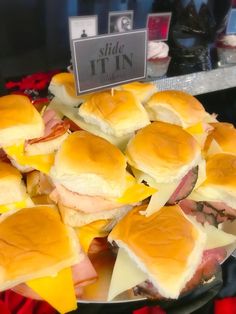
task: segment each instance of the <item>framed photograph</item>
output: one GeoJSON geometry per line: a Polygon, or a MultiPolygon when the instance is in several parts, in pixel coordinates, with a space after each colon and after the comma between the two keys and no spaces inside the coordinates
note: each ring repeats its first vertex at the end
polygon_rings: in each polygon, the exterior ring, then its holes
{"type": "Polygon", "coordinates": [[[92,36],[96,36],[98,32],[98,28],[97,15],[93,15],[89,16],[81,16],[69,17],[69,30],[70,40],[81,38],[91,37],[92,36]]]}
{"type": "Polygon", "coordinates": [[[231,9],[230,12],[228,21],[226,30],[226,34],[236,34],[236,9],[234,8],[235,9],[231,9]]]}
{"type": "Polygon", "coordinates": [[[148,32],[148,39],[149,41],[153,40],[164,41],[168,41],[170,23],[171,19],[171,12],[167,12],[165,13],[160,13],[148,14],[146,27],[148,32]]]}
{"type": "Polygon", "coordinates": [[[127,11],[110,11],[108,17],[108,33],[116,33],[125,32],[129,31],[133,29],[133,11],[131,10],[127,11]]]}

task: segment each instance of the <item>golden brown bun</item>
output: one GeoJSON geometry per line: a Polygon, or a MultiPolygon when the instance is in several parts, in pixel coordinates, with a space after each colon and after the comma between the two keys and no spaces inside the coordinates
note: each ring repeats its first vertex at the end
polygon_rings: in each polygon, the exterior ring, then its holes
{"type": "Polygon", "coordinates": [[[39,137],[43,136],[44,130],[44,123],[42,118],[38,111],[34,107],[31,103],[28,97],[20,95],[8,95],[0,97],[0,146],[5,147],[13,145],[20,141],[39,137]]]}
{"type": "Polygon", "coordinates": [[[68,190],[82,194],[106,196],[116,197],[121,196],[125,188],[126,168],[126,161],[125,156],[121,153],[119,149],[104,139],[94,135],[86,131],[78,131],[69,135],[65,141],[62,144],[56,155],[54,167],[51,170],[51,176],[54,181],[60,183],[65,186],[68,190]]]}
{"type": "Polygon", "coordinates": [[[128,163],[133,167],[147,174],[153,178],[158,182],[163,182],[168,183],[180,179],[193,167],[197,165],[200,159],[200,147],[194,138],[180,127],[175,125],[161,122],[154,122],[141,130],[130,140],[127,146],[126,155],[128,159],[128,163]]]}
{"type": "Polygon", "coordinates": [[[236,156],[229,154],[222,153],[211,156],[207,159],[206,168],[206,180],[188,197],[197,201],[210,201],[223,202],[236,210],[236,156]]]}
{"type": "Polygon", "coordinates": [[[62,72],[53,76],[51,81],[49,87],[50,92],[58,98],[65,104],[69,106],[75,106],[81,103],[85,100],[87,99],[88,95],[81,95],[77,96],[75,86],[75,82],[73,73],[62,72]]]}
{"type": "Polygon", "coordinates": [[[1,252],[0,261],[1,272],[0,279],[0,291],[6,290],[18,284],[32,279],[56,274],[57,272],[66,267],[68,267],[79,262],[82,258],[76,235],[72,229],[63,224],[57,209],[52,206],[39,206],[35,207],[22,209],[16,212],[9,212],[0,216],[0,236],[1,240],[0,247],[1,252]]]}
{"type": "Polygon", "coordinates": [[[10,164],[2,162],[0,162],[0,205],[13,203],[16,202],[23,200],[26,196],[26,190],[22,181],[22,177],[20,172],[10,164]]]}
{"type": "Polygon", "coordinates": [[[130,256],[148,276],[164,297],[177,298],[180,292],[190,278],[191,278],[200,262],[205,242],[205,235],[197,224],[189,220],[184,214],[178,205],[164,207],[149,217],[141,215],[140,212],[146,209],[146,205],[135,208],[119,221],[109,235],[108,239],[110,242],[115,241],[118,245],[126,250],[130,256]]]}
{"type": "Polygon", "coordinates": [[[125,84],[124,84],[118,87],[122,90],[125,90],[131,92],[137,97],[139,101],[143,103],[147,101],[157,90],[156,86],[153,83],[149,82],[143,82],[145,83],[139,82],[133,82],[125,84]]]}
{"type": "Polygon", "coordinates": [[[236,130],[232,124],[228,123],[223,123],[220,122],[216,123],[211,123],[210,125],[214,128],[210,133],[207,138],[205,143],[204,150],[208,156],[208,151],[212,142],[212,140],[215,140],[222,150],[222,152],[236,154],[236,130]]]}
{"type": "Polygon", "coordinates": [[[196,98],[191,95],[181,91],[173,90],[168,90],[164,91],[158,92],[152,96],[146,104],[145,107],[149,115],[150,121],[161,121],[179,125],[185,128],[189,127],[202,121],[206,118],[206,113],[204,108],[200,102],[196,98]]]}
{"type": "Polygon", "coordinates": [[[106,91],[93,94],[86,102],[81,105],[78,112],[81,117],[88,123],[93,124],[97,126],[105,133],[115,136],[119,137],[133,132],[141,128],[150,123],[148,116],[145,110],[140,102],[131,92],[127,91],[116,91],[115,89],[113,97],[110,91],[106,91]]]}

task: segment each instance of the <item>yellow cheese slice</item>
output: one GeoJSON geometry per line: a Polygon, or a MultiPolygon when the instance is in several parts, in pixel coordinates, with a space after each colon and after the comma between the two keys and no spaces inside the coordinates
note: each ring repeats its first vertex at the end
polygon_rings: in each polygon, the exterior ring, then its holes
{"type": "Polygon", "coordinates": [[[110,301],[120,294],[121,293],[132,288],[146,280],[149,277],[140,269],[139,269],[135,262],[130,258],[128,254],[123,248],[119,248],[119,249],[114,267],[108,294],[108,301],[110,301]]]}
{"type": "Polygon", "coordinates": [[[136,183],[127,189],[121,197],[116,200],[119,202],[125,204],[136,203],[141,201],[156,193],[157,190],[156,189],[145,185],[140,183],[136,183]]]}
{"type": "Polygon", "coordinates": [[[26,284],[31,288],[41,297],[57,310],[58,312],[63,314],[76,309],[77,305],[75,293],[73,284],[71,268],[66,268],[61,271],[54,277],[45,277],[32,280],[28,281],[26,284]]]}
{"type": "Polygon", "coordinates": [[[185,131],[186,131],[190,134],[192,135],[197,134],[203,134],[205,130],[204,129],[203,123],[201,122],[198,123],[192,126],[185,129],[185,131]]]}
{"type": "Polygon", "coordinates": [[[104,230],[106,226],[109,222],[110,221],[105,219],[103,220],[99,220],[78,228],[75,228],[75,230],[79,239],[80,244],[83,249],[86,254],[93,239],[97,237],[105,237],[107,236],[109,232],[104,230]]]}
{"type": "Polygon", "coordinates": [[[228,246],[226,245],[232,244],[236,242],[236,236],[225,232],[222,230],[214,226],[207,223],[205,223],[204,226],[204,230],[206,233],[206,240],[205,249],[213,249],[219,247],[228,246]]]}
{"type": "Polygon", "coordinates": [[[52,154],[39,155],[35,155],[31,156],[25,155],[24,150],[24,143],[23,143],[9,147],[4,148],[5,152],[16,161],[19,165],[24,166],[32,167],[44,173],[48,174],[54,162],[54,160],[55,154],[51,153],[52,154]]]}
{"type": "Polygon", "coordinates": [[[32,206],[34,205],[31,199],[30,198],[26,198],[22,200],[17,202],[8,204],[0,205],[0,214],[4,213],[10,210],[14,210],[19,209],[26,207],[32,206]]]}

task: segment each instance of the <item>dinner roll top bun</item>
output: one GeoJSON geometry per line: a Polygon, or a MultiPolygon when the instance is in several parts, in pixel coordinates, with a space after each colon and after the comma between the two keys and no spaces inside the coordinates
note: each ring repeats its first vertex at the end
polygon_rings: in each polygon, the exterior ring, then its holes
{"type": "Polygon", "coordinates": [[[145,110],[140,102],[131,92],[127,91],[120,91],[114,90],[114,95],[111,94],[111,91],[107,91],[95,93],[84,103],[80,107],[78,112],[81,117],[88,123],[98,126],[104,133],[112,135],[119,137],[133,132],[149,124],[149,119],[147,114],[145,110]]]}
{"type": "Polygon", "coordinates": [[[201,261],[204,246],[206,238],[202,228],[193,220],[191,222],[178,205],[163,207],[152,215],[148,217],[141,215],[139,212],[145,210],[147,205],[143,205],[135,208],[132,210],[118,222],[108,236],[108,240],[112,243],[114,241],[117,245],[125,250],[141,270],[147,274],[147,278],[152,282],[162,296],[168,298],[178,298],[181,291],[192,277],[201,261]]]}
{"type": "Polygon", "coordinates": [[[28,97],[20,95],[9,95],[0,97],[0,147],[7,147],[15,144],[22,141],[39,137],[43,136],[44,132],[44,124],[43,120],[41,116],[30,101],[28,97]]]}
{"type": "Polygon", "coordinates": [[[26,282],[32,279],[48,276],[54,276],[61,270],[77,263],[82,259],[82,253],[75,233],[71,228],[63,224],[59,213],[55,206],[34,206],[36,207],[24,208],[17,211],[12,211],[0,216],[0,236],[1,240],[0,247],[1,251],[0,262],[1,271],[0,276],[0,291],[11,288],[21,283],[26,282]]]}
{"type": "Polygon", "coordinates": [[[51,171],[51,176],[54,182],[64,185],[68,190],[82,194],[91,195],[97,195],[111,197],[117,197],[121,196],[125,188],[126,176],[126,159],[119,149],[104,139],[94,135],[86,131],[78,131],[69,135],[65,141],[64,141],[56,154],[55,163],[51,171]]]}
{"type": "Polygon", "coordinates": [[[137,97],[139,101],[143,103],[147,101],[157,90],[156,86],[153,83],[149,82],[132,82],[130,83],[124,84],[120,86],[119,85],[119,89],[124,90],[131,92],[137,97]]]}
{"type": "Polygon", "coordinates": [[[215,153],[226,152],[224,153],[236,154],[236,130],[232,124],[228,123],[219,122],[217,123],[212,123],[210,124],[213,128],[207,138],[204,146],[204,150],[207,155],[211,155],[215,153]]]}
{"type": "Polygon", "coordinates": [[[64,104],[70,106],[74,106],[78,105],[84,101],[89,96],[85,95],[79,95],[79,97],[76,93],[75,84],[74,74],[72,73],[67,72],[63,72],[57,74],[53,76],[49,85],[49,91],[55,96],[64,104]]]}
{"type": "Polygon", "coordinates": [[[137,132],[137,133],[130,141],[127,146],[126,153],[129,165],[147,174],[160,183],[169,183],[181,179],[187,172],[198,164],[201,158],[201,153],[200,146],[192,136],[180,127],[172,124],[160,122],[154,122],[149,125],[137,132]]]}
{"type": "Polygon", "coordinates": [[[0,205],[8,204],[20,201],[24,198],[26,197],[26,190],[24,185],[22,181],[22,176],[20,172],[10,164],[4,162],[0,162],[0,205]]]}
{"type": "Polygon", "coordinates": [[[191,95],[181,91],[175,90],[167,90],[165,91],[157,92],[151,97],[145,105],[145,107],[149,115],[150,121],[161,121],[182,126],[184,128],[189,127],[203,121],[207,114],[204,108],[200,102],[196,98],[191,95]]]}
{"type": "Polygon", "coordinates": [[[210,156],[207,160],[206,165],[206,180],[188,197],[197,201],[210,201],[223,202],[236,210],[236,155],[230,154],[221,153],[210,156]]]}

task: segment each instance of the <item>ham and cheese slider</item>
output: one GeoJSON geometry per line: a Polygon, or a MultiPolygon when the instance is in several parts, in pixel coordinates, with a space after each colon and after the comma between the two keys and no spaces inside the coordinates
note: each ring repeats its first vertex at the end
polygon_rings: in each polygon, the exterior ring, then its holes
{"type": "Polygon", "coordinates": [[[208,221],[210,224],[217,225],[226,220],[234,220],[236,217],[236,155],[221,153],[219,154],[214,154],[207,159],[206,166],[206,180],[188,196],[188,199],[180,202],[181,208],[187,213],[196,216],[200,222],[208,221]]]}
{"type": "Polygon", "coordinates": [[[185,214],[178,205],[168,206],[163,207],[158,211],[149,217],[141,215],[147,205],[143,205],[135,208],[120,220],[110,233],[108,239],[112,244],[115,243],[119,248],[110,286],[108,299],[109,301],[126,290],[133,289],[134,293],[152,299],[162,299],[160,298],[176,299],[182,294],[189,292],[214,276],[218,266],[226,258],[226,251],[224,246],[234,242],[235,244],[236,237],[213,227],[203,226],[185,214]]]}
{"type": "Polygon", "coordinates": [[[8,95],[0,98],[0,147],[2,147],[11,161],[20,171],[25,172],[33,169],[37,169],[47,174],[54,160],[54,154],[61,142],[67,137],[69,125],[68,125],[59,119],[53,110],[45,110],[42,117],[27,97],[20,95],[8,95]]]}
{"type": "Polygon", "coordinates": [[[28,195],[26,191],[26,188],[22,179],[21,173],[15,168],[11,164],[0,161],[0,214],[8,211],[14,209],[21,208],[24,206],[29,206],[33,204],[28,195]]]}
{"type": "Polygon", "coordinates": [[[236,154],[236,130],[233,125],[229,123],[219,122],[217,123],[211,123],[212,130],[210,132],[206,140],[204,147],[204,152],[206,156],[210,156],[215,154],[222,153],[236,154]]]}
{"type": "Polygon", "coordinates": [[[174,90],[167,90],[165,91],[156,92],[145,104],[145,108],[149,115],[150,121],[160,121],[169,123],[181,126],[185,129],[197,139],[199,143],[203,146],[207,135],[211,128],[207,122],[214,122],[216,121],[215,117],[207,113],[201,103],[193,96],[189,94],[182,91],[174,90]]]}
{"type": "MultiPolygon", "coordinates": [[[[1,253],[0,260],[1,271],[0,280],[0,291],[13,288],[22,293],[25,294],[24,286],[17,286],[24,283],[29,287],[40,297],[47,301],[61,313],[69,312],[77,307],[74,285],[78,284],[78,277],[83,278],[83,283],[87,275],[86,282],[96,279],[96,272],[88,259],[83,252],[78,241],[77,237],[72,228],[67,226],[62,222],[58,209],[54,206],[35,206],[37,207],[23,208],[17,211],[12,211],[1,215],[0,220],[1,253]],[[72,273],[71,267],[77,268],[77,273],[72,273]],[[80,264],[83,269],[78,270],[80,264]]],[[[28,291],[26,288],[26,295],[28,291]]]]}
{"type": "Polygon", "coordinates": [[[125,90],[133,93],[138,99],[141,103],[145,103],[156,91],[157,93],[157,86],[150,82],[132,82],[130,83],[124,84],[117,87],[116,88],[116,89],[121,90],[125,90]]]}
{"type": "MultiPolygon", "coordinates": [[[[136,286],[148,280],[150,289],[157,291],[162,297],[176,299],[180,294],[185,285],[192,277],[201,261],[206,239],[205,233],[199,225],[186,216],[178,205],[164,207],[149,217],[141,215],[140,212],[145,211],[146,204],[135,208],[119,221],[109,235],[108,239],[111,243],[115,243],[119,248],[117,259],[113,272],[109,294],[109,299],[112,299],[124,289],[133,288],[137,290],[136,286]],[[120,284],[119,278],[124,282],[120,284]]],[[[150,296],[152,291],[147,291],[146,296],[150,296]]]]}
{"type": "Polygon", "coordinates": [[[154,187],[158,190],[152,197],[147,210],[146,214],[149,215],[166,204],[166,203],[173,204],[186,197],[192,190],[197,182],[198,174],[198,166],[202,159],[200,146],[194,138],[179,126],[161,122],[154,122],[141,130],[136,133],[136,135],[130,141],[127,146],[126,153],[128,163],[132,166],[132,171],[139,182],[145,181],[150,186],[154,187]]]}
{"type": "Polygon", "coordinates": [[[122,214],[132,207],[130,204],[137,202],[151,195],[155,190],[142,185],[137,184],[133,177],[126,171],[126,159],[119,149],[104,139],[84,131],[78,131],[69,135],[67,139],[64,141],[56,154],[54,165],[51,170],[50,175],[55,186],[55,190],[51,193],[50,197],[57,203],[62,213],[65,222],[73,226],[81,226],[100,219],[112,219],[122,214]]]}
{"type": "Polygon", "coordinates": [[[63,72],[57,74],[53,76],[49,85],[49,91],[58,99],[64,104],[67,106],[72,107],[77,106],[86,100],[88,96],[82,95],[77,96],[75,86],[75,84],[74,73],[63,72]]]}
{"type": "Polygon", "coordinates": [[[128,141],[135,131],[149,124],[148,114],[143,107],[140,101],[132,92],[124,90],[113,90],[113,95],[111,91],[105,91],[92,94],[90,98],[81,105],[78,110],[78,114],[87,124],[86,129],[89,131],[106,139],[115,145],[122,149],[125,147],[128,141]]]}

